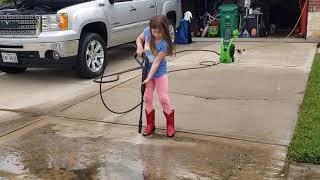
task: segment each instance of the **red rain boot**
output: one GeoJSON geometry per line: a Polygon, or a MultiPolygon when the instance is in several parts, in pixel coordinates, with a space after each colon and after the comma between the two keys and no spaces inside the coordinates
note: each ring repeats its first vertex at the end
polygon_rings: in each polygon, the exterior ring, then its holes
{"type": "Polygon", "coordinates": [[[149,114],[146,110],[145,112],[146,114],[147,126],[144,130],[143,134],[144,136],[148,136],[152,134],[153,134],[153,133],[155,129],[155,110],[151,111],[149,114]]]}
{"type": "Polygon", "coordinates": [[[175,135],[174,120],[174,110],[171,110],[173,111],[169,114],[167,114],[164,112],[167,122],[166,124],[167,126],[167,136],[169,137],[173,137],[175,135]]]}

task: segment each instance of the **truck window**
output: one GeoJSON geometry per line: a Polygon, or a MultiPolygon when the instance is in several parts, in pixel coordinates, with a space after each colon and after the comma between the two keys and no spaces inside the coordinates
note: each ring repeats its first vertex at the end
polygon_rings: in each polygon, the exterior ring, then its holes
{"type": "Polygon", "coordinates": [[[133,0],[114,0],[114,3],[118,3],[131,1],[133,0]]]}

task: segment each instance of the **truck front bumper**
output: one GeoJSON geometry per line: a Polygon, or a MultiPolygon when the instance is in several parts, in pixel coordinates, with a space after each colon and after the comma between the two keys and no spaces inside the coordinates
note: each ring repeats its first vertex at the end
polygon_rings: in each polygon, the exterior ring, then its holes
{"type": "Polygon", "coordinates": [[[2,44],[0,40],[0,64],[7,66],[18,66],[33,67],[37,67],[43,65],[66,64],[72,64],[75,62],[70,60],[74,60],[78,53],[79,40],[69,40],[71,41],[53,42],[32,43],[10,44],[2,44]],[[4,62],[2,54],[11,53],[16,54],[18,62],[12,63],[4,62]]]}
{"type": "Polygon", "coordinates": [[[17,51],[22,52],[20,51],[29,52],[38,52],[40,58],[46,58],[46,54],[51,51],[53,51],[57,52],[60,56],[61,57],[65,57],[76,56],[78,52],[79,40],[69,40],[71,41],[55,42],[49,42],[31,43],[11,44],[2,44],[0,40],[0,51],[8,51],[12,52],[13,51],[17,51]]]}

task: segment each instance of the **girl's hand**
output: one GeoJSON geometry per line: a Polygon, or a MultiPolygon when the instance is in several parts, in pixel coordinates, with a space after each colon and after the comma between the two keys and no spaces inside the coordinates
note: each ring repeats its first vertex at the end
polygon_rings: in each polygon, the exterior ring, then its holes
{"type": "Polygon", "coordinates": [[[142,82],[142,84],[146,84],[152,79],[148,77],[142,82]]]}
{"type": "Polygon", "coordinates": [[[141,57],[144,52],[144,49],[142,48],[138,48],[136,52],[139,58],[140,57],[141,57]]]}

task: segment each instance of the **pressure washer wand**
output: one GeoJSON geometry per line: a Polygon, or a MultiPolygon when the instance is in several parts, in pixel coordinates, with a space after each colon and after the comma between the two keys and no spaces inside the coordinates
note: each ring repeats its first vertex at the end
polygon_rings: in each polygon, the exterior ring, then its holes
{"type": "Polygon", "coordinates": [[[138,133],[141,133],[142,131],[142,122],[143,106],[145,88],[146,87],[144,83],[143,85],[142,82],[144,82],[147,77],[148,73],[148,69],[149,63],[148,59],[145,55],[144,53],[142,56],[142,58],[143,62],[142,61],[143,66],[142,70],[142,74],[141,89],[141,106],[140,111],[139,128],[138,133]]]}

